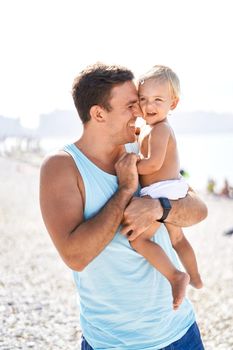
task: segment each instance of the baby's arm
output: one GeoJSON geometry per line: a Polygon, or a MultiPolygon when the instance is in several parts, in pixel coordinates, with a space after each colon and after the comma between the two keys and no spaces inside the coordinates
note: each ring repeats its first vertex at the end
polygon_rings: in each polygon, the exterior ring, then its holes
{"type": "Polygon", "coordinates": [[[170,128],[165,122],[160,122],[153,127],[150,133],[148,141],[148,156],[140,160],[137,164],[138,174],[143,175],[150,174],[157,171],[162,167],[165,157],[168,143],[170,135],[170,128]]]}

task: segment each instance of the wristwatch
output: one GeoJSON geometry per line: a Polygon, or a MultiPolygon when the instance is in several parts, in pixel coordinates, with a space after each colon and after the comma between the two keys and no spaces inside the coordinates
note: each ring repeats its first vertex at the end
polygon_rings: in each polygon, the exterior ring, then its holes
{"type": "Polygon", "coordinates": [[[163,209],[163,213],[162,217],[158,220],[156,221],[163,223],[164,223],[164,221],[167,217],[171,209],[171,204],[169,199],[165,197],[161,197],[159,198],[158,199],[163,209]]]}

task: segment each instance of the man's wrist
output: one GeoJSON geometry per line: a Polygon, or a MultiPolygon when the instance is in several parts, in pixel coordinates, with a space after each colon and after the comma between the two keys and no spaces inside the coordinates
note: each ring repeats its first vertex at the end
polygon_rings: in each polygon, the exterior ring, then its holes
{"type": "Polygon", "coordinates": [[[159,221],[157,222],[164,223],[167,218],[169,214],[171,209],[172,209],[171,203],[169,199],[165,197],[161,197],[159,198],[158,199],[158,200],[161,206],[162,210],[162,214],[160,218],[156,220],[159,221]]]}
{"type": "Polygon", "coordinates": [[[118,195],[122,200],[122,201],[127,203],[128,204],[130,200],[131,200],[134,194],[134,191],[129,189],[130,188],[122,187],[118,189],[118,195]]]}
{"type": "Polygon", "coordinates": [[[161,204],[159,200],[157,199],[153,199],[154,211],[154,216],[153,214],[154,221],[157,221],[162,217],[163,213],[163,209],[161,204]]]}

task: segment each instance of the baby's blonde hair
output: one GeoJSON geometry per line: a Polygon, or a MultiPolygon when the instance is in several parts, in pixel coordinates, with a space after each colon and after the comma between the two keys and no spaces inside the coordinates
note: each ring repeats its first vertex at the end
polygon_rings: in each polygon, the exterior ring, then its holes
{"type": "Polygon", "coordinates": [[[178,77],[174,71],[170,68],[166,66],[162,65],[154,65],[151,70],[146,73],[139,78],[139,86],[143,84],[145,81],[150,80],[157,80],[162,82],[166,81],[170,84],[169,85],[171,92],[171,96],[177,98],[179,98],[180,94],[180,82],[178,77]]]}

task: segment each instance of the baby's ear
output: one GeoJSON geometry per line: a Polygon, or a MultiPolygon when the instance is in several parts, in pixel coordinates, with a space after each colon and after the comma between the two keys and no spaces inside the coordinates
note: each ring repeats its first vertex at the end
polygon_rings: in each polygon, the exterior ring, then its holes
{"type": "Polygon", "coordinates": [[[178,97],[174,97],[171,104],[170,109],[170,110],[174,110],[176,107],[179,101],[179,98],[178,97]]]}

